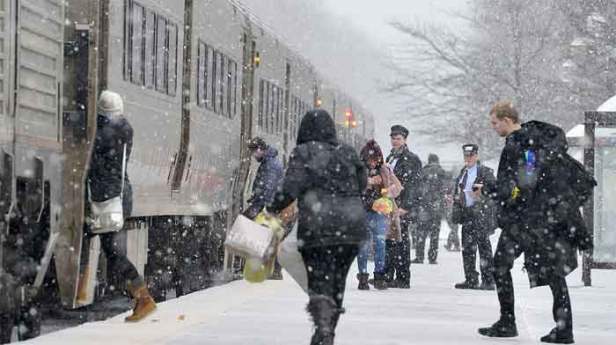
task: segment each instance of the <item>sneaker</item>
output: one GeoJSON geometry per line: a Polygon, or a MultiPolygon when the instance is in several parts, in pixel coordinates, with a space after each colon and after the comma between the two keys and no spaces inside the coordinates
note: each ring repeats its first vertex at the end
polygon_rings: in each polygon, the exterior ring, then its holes
{"type": "Polygon", "coordinates": [[[439,263],[435,260],[431,260],[430,259],[429,264],[433,265],[437,265],[439,263]]]}
{"type": "Polygon", "coordinates": [[[454,287],[457,289],[474,289],[476,290],[480,289],[479,284],[473,282],[465,281],[464,282],[455,284],[454,287]]]}
{"type": "Polygon", "coordinates": [[[540,341],[545,343],[564,344],[573,344],[574,340],[572,331],[559,330],[555,328],[550,331],[550,333],[542,337],[540,341]]]}
{"type": "Polygon", "coordinates": [[[415,258],[415,259],[411,261],[411,263],[418,264],[422,264],[424,263],[424,259],[415,258]]]}
{"type": "Polygon", "coordinates": [[[514,337],[518,336],[517,328],[515,322],[516,321],[505,321],[501,319],[495,323],[491,327],[479,328],[478,330],[479,334],[487,337],[508,338],[514,337]]]}

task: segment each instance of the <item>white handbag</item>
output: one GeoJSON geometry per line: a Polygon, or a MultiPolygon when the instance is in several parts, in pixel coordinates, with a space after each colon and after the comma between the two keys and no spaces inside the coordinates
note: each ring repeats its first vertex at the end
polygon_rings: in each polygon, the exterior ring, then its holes
{"type": "Polygon", "coordinates": [[[123,150],[122,167],[122,181],[121,192],[119,196],[100,202],[95,202],[91,200],[91,193],[89,193],[90,199],[90,207],[91,211],[90,220],[90,229],[93,234],[101,234],[111,232],[118,232],[123,228],[124,224],[123,206],[122,204],[125,179],[126,163],[126,143],[123,150]]]}
{"type": "Polygon", "coordinates": [[[269,228],[262,226],[240,214],[226,235],[225,244],[226,250],[232,254],[240,256],[246,259],[252,258],[261,259],[268,259],[272,254],[273,245],[277,239],[275,231],[269,228]]]}

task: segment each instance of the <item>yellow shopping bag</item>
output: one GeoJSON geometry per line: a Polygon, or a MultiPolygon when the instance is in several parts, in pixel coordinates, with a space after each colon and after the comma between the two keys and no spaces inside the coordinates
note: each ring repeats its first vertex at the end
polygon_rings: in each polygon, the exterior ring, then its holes
{"type": "Polygon", "coordinates": [[[255,283],[263,282],[266,278],[272,274],[279,249],[280,242],[284,236],[285,231],[278,218],[264,212],[262,212],[253,220],[259,225],[264,226],[274,231],[275,235],[273,238],[265,258],[259,258],[253,257],[247,258],[244,266],[243,275],[244,279],[250,282],[255,283]]]}

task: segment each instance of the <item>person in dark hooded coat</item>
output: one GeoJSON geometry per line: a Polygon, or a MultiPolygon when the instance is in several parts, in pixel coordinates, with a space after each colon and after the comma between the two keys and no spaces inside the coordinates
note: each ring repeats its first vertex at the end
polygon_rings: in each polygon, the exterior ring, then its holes
{"type": "Polygon", "coordinates": [[[478,333],[490,337],[517,337],[514,309],[514,294],[511,271],[515,259],[524,253],[526,270],[532,287],[548,285],[553,292],[553,316],[556,326],[550,333],[541,338],[541,342],[570,344],[574,342],[571,304],[565,277],[577,267],[577,249],[587,249],[589,241],[579,239],[589,237],[579,209],[586,200],[578,199],[576,190],[592,190],[593,181],[582,185],[583,168],[564,166],[568,156],[565,133],[561,128],[545,123],[533,121],[521,125],[517,111],[509,102],[500,102],[495,105],[491,112],[493,129],[500,135],[506,137],[506,143],[501,156],[496,183],[475,186],[475,194],[489,196],[497,200],[501,205],[498,221],[502,231],[494,256],[494,275],[500,306],[500,319],[490,327],[480,328],[478,333]]]}
{"type": "Polygon", "coordinates": [[[342,309],[346,279],[349,269],[358,253],[360,245],[366,238],[366,214],[361,196],[366,187],[367,181],[366,168],[353,148],[337,139],[334,121],[325,110],[314,110],[306,113],[301,122],[298,133],[297,144],[290,157],[284,181],[267,210],[273,213],[279,213],[294,201],[298,199],[298,234],[299,250],[305,263],[308,276],[309,302],[307,308],[313,319],[315,330],[312,339],[311,345],[333,345],[334,334],[342,309]]]}
{"type": "Polygon", "coordinates": [[[447,174],[440,165],[439,158],[436,154],[430,154],[428,158],[428,164],[423,167],[420,179],[420,187],[421,193],[418,230],[417,231],[417,242],[415,248],[416,258],[411,262],[419,264],[424,264],[425,246],[428,235],[430,238],[430,246],[428,254],[429,264],[437,264],[438,252],[438,246],[441,224],[441,220],[445,211],[443,207],[444,199],[446,192],[447,174]]]}

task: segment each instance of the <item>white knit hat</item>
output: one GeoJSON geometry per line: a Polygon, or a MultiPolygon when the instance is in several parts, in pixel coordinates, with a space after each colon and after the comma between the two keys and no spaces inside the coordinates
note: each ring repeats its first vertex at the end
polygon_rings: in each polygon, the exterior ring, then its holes
{"type": "Polygon", "coordinates": [[[99,99],[98,106],[98,110],[99,114],[103,115],[112,116],[120,116],[124,114],[123,100],[120,95],[111,91],[107,90],[102,92],[99,99]]]}

